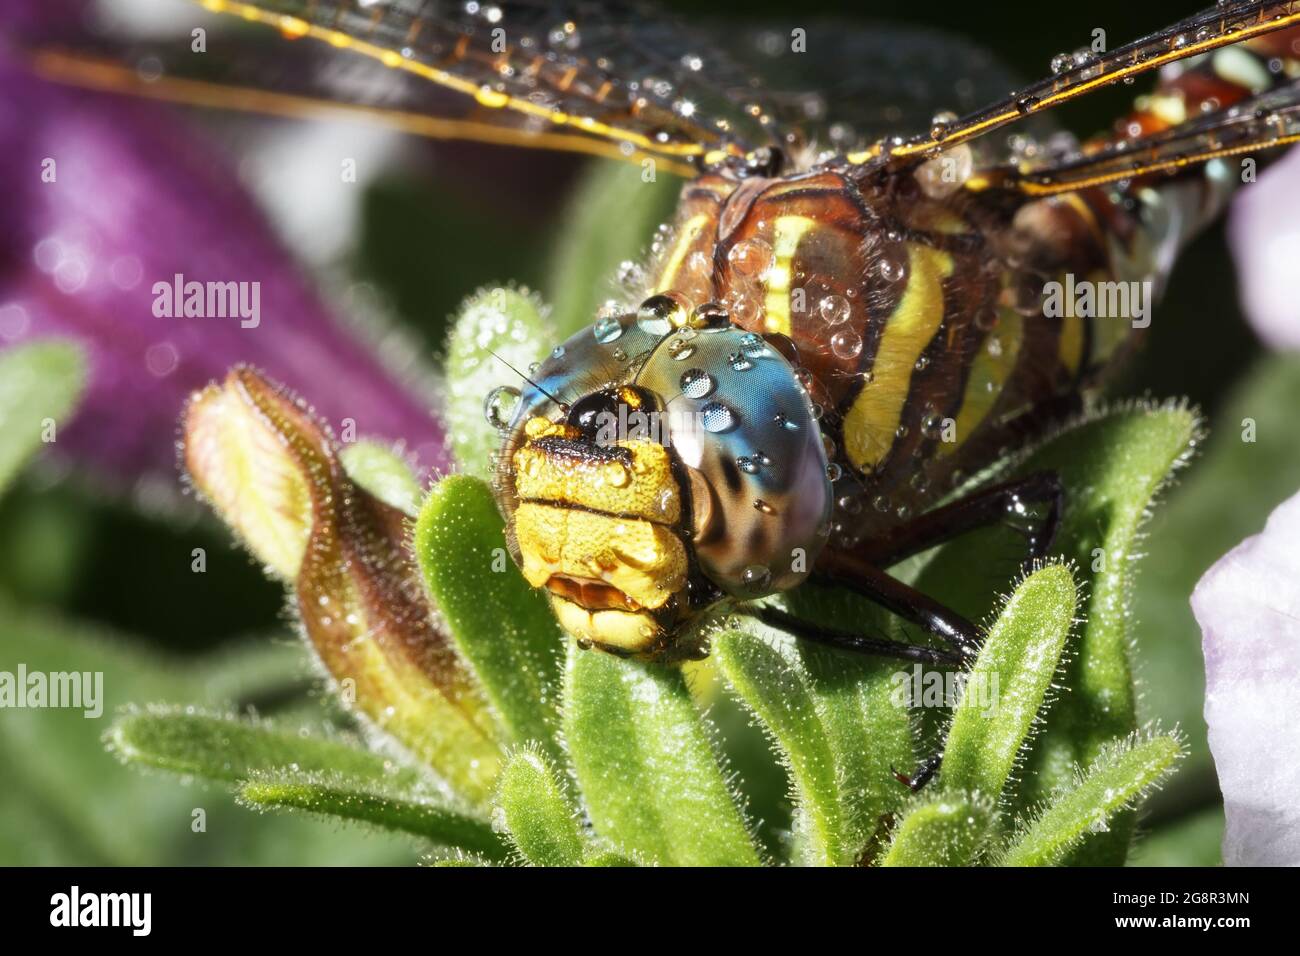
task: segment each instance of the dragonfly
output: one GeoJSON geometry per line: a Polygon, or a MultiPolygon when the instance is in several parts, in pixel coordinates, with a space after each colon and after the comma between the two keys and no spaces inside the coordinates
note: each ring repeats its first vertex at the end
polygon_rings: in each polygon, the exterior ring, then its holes
{"type": "MultiPolygon", "coordinates": [[[[1046,471],[981,486],[973,477],[1076,411],[1136,346],[1180,248],[1221,212],[1242,180],[1241,169],[1300,139],[1300,2],[1222,2],[1113,50],[1087,48],[1051,59],[1051,75],[1017,89],[989,56],[963,40],[902,28],[865,32],[823,27],[708,33],[641,2],[362,0],[202,0],[207,9],[262,26],[267,50],[219,61],[152,49],[127,58],[40,42],[30,47],[32,68],[56,80],[195,104],[299,115],[328,102],[420,135],[611,157],[684,178],[677,211],[631,276],[632,296],[611,303],[534,367],[485,397],[485,414],[503,434],[493,479],[511,553],[531,586],[545,590],[560,623],[584,648],[665,663],[706,656],[709,619],[736,608],[796,637],[854,652],[959,668],[977,653],[983,635],[976,624],[890,573],[901,561],[983,527],[1006,522],[1025,533],[1028,562],[1050,554],[1066,501],[1058,476],[1046,471]],[[764,600],[811,581],[852,589],[934,638],[917,644],[817,625],[764,600]],[[1083,142],[1054,128],[1049,111],[1103,88],[1155,79],[1111,129],[1083,142]]],[[[919,787],[938,769],[936,756],[903,781],[919,787]]]]}

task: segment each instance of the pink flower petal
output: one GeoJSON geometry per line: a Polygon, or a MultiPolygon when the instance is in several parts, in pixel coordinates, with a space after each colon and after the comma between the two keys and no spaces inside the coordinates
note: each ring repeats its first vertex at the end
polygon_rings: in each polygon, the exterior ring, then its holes
{"type": "Polygon", "coordinates": [[[1207,677],[1205,716],[1227,815],[1223,860],[1230,865],[1300,865],[1300,498],[1298,494],[1272,512],[1262,533],[1246,539],[1207,571],[1192,594],[1191,605],[1202,631],[1207,677]]]}
{"type": "Polygon", "coordinates": [[[1236,263],[1243,307],[1256,332],[1265,343],[1276,349],[1300,349],[1300,223],[1300,149],[1295,149],[1261,174],[1257,182],[1243,185],[1232,207],[1228,225],[1231,246],[1236,263]]]}

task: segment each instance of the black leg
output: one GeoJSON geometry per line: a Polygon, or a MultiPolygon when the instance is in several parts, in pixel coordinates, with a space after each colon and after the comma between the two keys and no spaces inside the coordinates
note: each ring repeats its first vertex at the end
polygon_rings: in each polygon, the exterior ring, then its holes
{"type": "Polygon", "coordinates": [[[982,642],[982,634],[975,624],[926,595],[892,577],[875,565],[853,553],[836,550],[823,553],[817,566],[821,579],[844,586],[866,597],[906,620],[941,638],[966,659],[974,659],[982,642]]]}
{"type": "Polygon", "coordinates": [[[966,660],[956,654],[936,648],[907,644],[882,638],[867,637],[856,633],[829,628],[803,620],[776,608],[758,607],[747,612],[764,623],[800,638],[836,648],[870,655],[938,665],[961,666],[966,660]]]}
{"type": "Polygon", "coordinates": [[[931,780],[940,767],[943,755],[940,751],[925,759],[917,769],[910,775],[899,772],[891,768],[895,778],[914,792],[919,791],[931,780]]]}
{"type": "Polygon", "coordinates": [[[1029,519],[1029,505],[1046,504],[1047,510],[1037,528],[1014,525],[1028,539],[1030,560],[1043,557],[1050,551],[1059,528],[1064,500],[1064,493],[1056,472],[1037,472],[1027,476],[982,489],[966,497],[925,513],[879,537],[854,549],[855,553],[879,567],[888,567],[918,553],[973,530],[1010,519],[1029,519]]]}

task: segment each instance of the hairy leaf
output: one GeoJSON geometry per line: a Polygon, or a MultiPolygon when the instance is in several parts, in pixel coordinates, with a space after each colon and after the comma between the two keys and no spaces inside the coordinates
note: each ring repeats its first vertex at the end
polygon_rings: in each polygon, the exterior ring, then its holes
{"type": "Polygon", "coordinates": [[[943,787],[982,792],[994,798],[1001,794],[1057,671],[1075,611],[1077,594],[1069,569],[1061,564],[1048,565],[1027,577],[1012,594],[986,638],[957,705],[945,743],[941,774],[943,787]]]}
{"type": "Polygon", "coordinates": [[[1089,833],[1104,832],[1118,810],[1133,804],[1141,794],[1170,772],[1182,749],[1173,735],[1160,735],[1144,740],[1127,740],[1108,746],[1071,787],[1058,793],[1054,801],[1016,836],[999,861],[1004,866],[1057,866],[1089,833]]]}
{"type": "Polygon", "coordinates": [[[907,707],[890,698],[898,663],[868,660],[804,644],[789,638],[772,640],[741,632],[726,632],[714,638],[712,655],[740,699],[764,724],[789,769],[797,795],[795,859],[804,864],[851,865],[863,860],[888,814],[900,807],[908,791],[892,776],[891,765],[910,768],[912,744],[907,707]]]}
{"type": "Polygon", "coordinates": [[[433,486],[422,510],[415,531],[415,549],[428,589],[445,618],[447,628],[461,654],[469,662],[504,729],[505,738],[518,744],[535,741],[554,757],[559,757],[557,699],[559,694],[563,638],[543,595],[529,586],[506,551],[502,519],[486,484],[468,476],[449,476],[433,486]]]}
{"type": "Polygon", "coordinates": [[[680,670],[647,666],[580,649],[571,641],[565,677],[564,733],[586,806],[598,834],[617,846],[664,865],[755,865],[760,861],[743,816],[717,762],[704,720],[693,703],[680,670]]]}
{"type": "Polygon", "coordinates": [[[284,772],[259,772],[238,786],[237,793],[242,802],[257,809],[280,809],[304,811],[322,816],[362,822],[381,829],[408,833],[441,845],[480,854],[489,859],[502,861],[508,854],[508,848],[487,821],[432,797],[409,792],[392,791],[380,785],[359,782],[345,775],[333,773],[315,774],[284,772]]]}
{"type": "Polygon", "coordinates": [[[942,866],[967,866],[975,862],[990,836],[993,814],[991,801],[977,794],[937,793],[917,797],[903,815],[894,832],[893,838],[880,864],[893,867],[942,866]]]}
{"type": "Polygon", "coordinates": [[[540,359],[556,337],[543,304],[527,290],[500,287],[482,290],[465,302],[456,318],[449,341],[446,368],[448,390],[443,412],[456,460],[464,472],[484,479],[492,475],[493,459],[500,443],[500,435],[485,417],[485,401],[496,386],[521,387],[530,364],[540,359]]]}
{"type": "Polygon", "coordinates": [[[586,849],[575,812],[560,782],[542,754],[537,750],[526,748],[515,753],[502,772],[498,794],[498,805],[512,843],[528,862],[536,866],[576,866],[583,862],[586,849]]]}
{"type": "Polygon", "coordinates": [[[342,446],[340,458],[349,477],[377,499],[411,517],[417,515],[423,491],[409,464],[398,452],[386,445],[372,441],[364,440],[342,446]]]}

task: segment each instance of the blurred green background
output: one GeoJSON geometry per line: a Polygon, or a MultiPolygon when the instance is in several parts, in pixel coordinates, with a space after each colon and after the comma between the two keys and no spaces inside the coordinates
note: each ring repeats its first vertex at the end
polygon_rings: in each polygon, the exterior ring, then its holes
{"type": "MultiPolygon", "coordinates": [[[[21,660],[33,669],[105,670],[108,715],[128,702],[189,702],[255,710],[306,725],[327,719],[283,612],[284,599],[210,518],[186,501],[151,506],[149,495],[107,487],[47,460],[35,463],[0,502],[0,668],[21,660]],[[197,546],[208,551],[207,574],[191,574],[189,553],[197,546]]],[[[1222,811],[1200,717],[1203,679],[1197,631],[1186,598],[1204,568],[1243,537],[1259,530],[1270,508],[1300,487],[1300,448],[1291,411],[1300,406],[1300,360],[1264,355],[1240,313],[1232,265],[1220,225],[1199,238],[1182,258],[1152,328],[1150,344],[1114,389],[1117,395],[1185,396],[1205,411],[1213,438],[1155,515],[1139,580],[1137,661],[1145,685],[1144,713],[1185,730],[1193,751],[1172,784],[1154,798],[1145,822],[1150,835],[1137,861],[1164,864],[1217,862],[1222,811]],[[1238,425],[1248,415],[1259,423],[1259,443],[1242,445],[1238,425]]],[[[66,712],[0,712],[0,863],[299,863],[412,862],[417,854],[401,840],[299,818],[258,816],[235,806],[220,788],[188,786],[120,766],[98,742],[107,720],[87,721],[66,712]],[[206,833],[190,828],[195,807],[207,811],[206,833]]],[[[582,220],[581,188],[588,161],[511,149],[421,143],[399,169],[368,187],[353,252],[343,266],[355,279],[367,281],[436,364],[450,316],[464,296],[485,284],[513,280],[561,297],[590,295],[592,291],[556,288],[555,232],[582,220]]],[[[1102,2],[1070,5],[867,2],[847,11],[842,3],[799,3],[798,18],[882,19],[936,27],[978,40],[1027,79],[1045,74],[1052,54],[1084,45],[1099,26],[1113,46],[1193,12],[1188,4],[1102,2]]],[[[1070,107],[1061,119],[1080,134],[1102,128],[1123,109],[1132,91],[1117,88],[1070,107]]],[[[788,3],[709,3],[709,18],[786,25],[788,3]]],[[[669,209],[674,187],[663,182],[657,194],[669,209]]],[[[691,16],[699,4],[671,4],[691,16]]]]}

